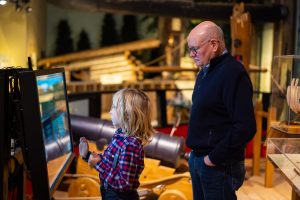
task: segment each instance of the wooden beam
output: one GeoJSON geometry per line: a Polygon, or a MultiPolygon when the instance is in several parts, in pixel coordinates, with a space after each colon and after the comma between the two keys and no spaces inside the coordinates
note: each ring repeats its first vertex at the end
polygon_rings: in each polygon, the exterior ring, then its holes
{"type": "Polygon", "coordinates": [[[264,183],[265,187],[269,188],[272,187],[273,187],[273,177],[275,169],[275,168],[271,161],[267,158],[266,157],[265,170],[265,185],[264,183]]]}
{"type": "Polygon", "coordinates": [[[249,64],[248,68],[248,72],[251,73],[257,73],[258,72],[259,73],[263,73],[268,71],[267,68],[262,68],[258,66],[251,64],[249,64]]]}
{"type": "Polygon", "coordinates": [[[262,130],[262,125],[263,117],[260,115],[258,115],[258,112],[263,110],[263,106],[261,102],[258,101],[256,104],[255,110],[256,128],[256,133],[253,139],[253,148],[252,171],[253,175],[259,176],[260,174],[260,166],[261,148],[262,130]]]}
{"type": "MultiPolygon", "coordinates": [[[[234,3],[205,2],[199,2],[192,0],[176,0],[178,1],[164,0],[159,1],[139,0],[132,1],[126,0],[113,0],[74,0],[70,1],[52,0],[47,0],[57,6],[72,9],[77,9],[92,12],[109,12],[122,14],[143,15],[163,16],[170,17],[196,18],[210,20],[228,20],[232,14],[232,11],[234,3]]],[[[250,12],[251,17],[254,22],[277,22],[283,19],[286,19],[288,14],[288,8],[280,4],[253,4],[245,4],[245,11],[250,12]]]]}
{"type": "Polygon", "coordinates": [[[58,65],[54,66],[60,68],[64,67],[65,69],[65,71],[75,71],[79,70],[88,69],[92,66],[106,64],[115,62],[119,62],[127,60],[126,56],[123,53],[119,54],[115,54],[111,56],[105,56],[98,58],[89,59],[84,61],[79,61],[66,64],[58,65]]]}
{"type": "Polygon", "coordinates": [[[157,39],[150,38],[152,39],[147,39],[121,44],[111,46],[102,48],[89,50],[73,53],[63,55],[50,58],[43,59],[39,61],[38,62],[38,66],[44,66],[46,67],[60,63],[64,63],[74,61],[93,58],[95,57],[104,56],[120,53],[128,51],[135,51],[139,50],[146,49],[156,48],[160,46],[160,41],[157,39]]]}
{"type": "Polygon", "coordinates": [[[176,67],[164,66],[160,66],[158,67],[144,67],[138,68],[135,70],[140,71],[146,73],[156,73],[165,71],[172,72],[182,72],[186,71],[197,72],[200,70],[197,68],[184,68],[176,67]]]}

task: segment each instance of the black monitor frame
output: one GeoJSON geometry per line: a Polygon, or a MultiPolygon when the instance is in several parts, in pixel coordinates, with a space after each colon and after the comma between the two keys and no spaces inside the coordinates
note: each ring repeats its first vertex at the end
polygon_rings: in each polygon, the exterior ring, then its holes
{"type": "Polygon", "coordinates": [[[0,70],[0,148],[1,146],[0,155],[0,199],[7,199],[8,197],[8,174],[7,163],[9,155],[9,140],[8,131],[7,133],[8,128],[7,126],[8,124],[6,120],[6,116],[8,105],[8,78],[7,71],[5,70],[0,70]]]}
{"type": "MultiPolygon", "coordinates": [[[[64,69],[46,69],[48,70],[28,71],[19,73],[20,92],[20,96],[22,107],[23,128],[25,141],[25,154],[26,162],[30,171],[34,199],[50,199],[60,182],[65,172],[69,166],[75,155],[72,153],[67,159],[52,185],[49,185],[48,173],[43,134],[41,119],[39,100],[37,84],[37,77],[39,76],[57,73],[64,73],[64,69]]],[[[69,115],[68,100],[67,96],[66,83],[65,76],[63,76],[67,113],[69,115]]],[[[73,144],[71,132],[70,119],[71,118],[67,117],[67,122],[69,126],[70,134],[71,147],[73,152],[73,144]]]]}

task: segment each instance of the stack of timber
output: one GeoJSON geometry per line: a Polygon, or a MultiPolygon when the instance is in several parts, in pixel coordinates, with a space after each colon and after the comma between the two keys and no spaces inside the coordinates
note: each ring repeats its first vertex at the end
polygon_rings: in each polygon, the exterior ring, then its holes
{"type": "Polygon", "coordinates": [[[122,54],[118,54],[106,57],[101,59],[99,63],[91,66],[90,69],[90,79],[96,81],[104,82],[111,81],[111,79],[120,79],[124,81],[125,80],[134,80],[136,81],[138,79],[136,71],[137,66],[135,63],[135,58],[132,56],[130,56],[130,52],[126,52],[122,54]]]}
{"type": "Polygon", "coordinates": [[[113,92],[123,88],[135,88],[143,90],[174,90],[178,88],[176,85],[175,81],[171,80],[146,80],[142,81],[125,81],[119,84],[102,84],[99,82],[90,81],[90,82],[86,81],[80,82],[69,82],[67,85],[67,89],[69,93],[74,93],[95,92],[113,92]]]}
{"type": "Polygon", "coordinates": [[[71,73],[76,78],[83,81],[89,81],[104,82],[108,80],[111,82],[117,79],[134,81],[138,80],[138,68],[141,62],[131,55],[131,52],[136,51],[160,47],[160,41],[156,39],[145,39],[137,41],[96,49],[83,51],[75,53],[66,54],[61,56],[54,57],[41,60],[38,63],[39,68],[65,68],[67,81],[70,81],[71,73]]]}
{"type": "Polygon", "coordinates": [[[73,62],[66,65],[57,65],[54,67],[65,68],[66,73],[67,81],[70,81],[71,75],[79,80],[84,81],[90,82],[92,81],[101,83],[127,81],[127,80],[134,81],[138,80],[138,75],[136,72],[136,68],[138,67],[136,63],[136,59],[131,55],[129,51],[124,52],[111,55],[103,56],[83,61],[73,62]]]}

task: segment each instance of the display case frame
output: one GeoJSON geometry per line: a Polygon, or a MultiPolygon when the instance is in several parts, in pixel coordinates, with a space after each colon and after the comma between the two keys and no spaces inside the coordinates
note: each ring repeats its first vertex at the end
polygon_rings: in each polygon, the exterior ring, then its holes
{"type": "Polygon", "coordinates": [[[271,107],[276,109],[275,121],[271,125],[273,128],[286,133],[287,134],[300,134],[300,86],[298,86],[299,81],[300,77],[300,55],[285,55],[283,56],[275,56],[273,62],[271,75],[272,81],[272,86],[271,107]]]}
{"type": "Polygon", "coordinates": [[[274,166],[278,167],[285,178],[292,188],[292,200],[296,200],[300,199],[300,138],[268,138],[267,143],[267,157],[269,161],[271,161],[274,166]]]}

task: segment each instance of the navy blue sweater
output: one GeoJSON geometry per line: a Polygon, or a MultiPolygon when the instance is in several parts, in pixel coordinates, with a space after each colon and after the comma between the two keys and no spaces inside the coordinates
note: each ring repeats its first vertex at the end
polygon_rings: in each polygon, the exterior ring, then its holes
{"type": "Polygon", "coordinates": [[[192,104],[187,138],[186,142],[187,146],[203,155],[209,155],[210,160],[217,165],[227,160],[243,160],[246,144],[254,137],[256,130],[256,125],[252,100],[253,92],[252,84],[247,72],[241,63],[235,60],[228,52],[211,60],[209,69],[204,77],[203,71],[198,74],[192,97],[192,104]]]}

